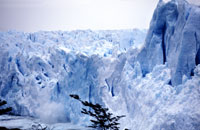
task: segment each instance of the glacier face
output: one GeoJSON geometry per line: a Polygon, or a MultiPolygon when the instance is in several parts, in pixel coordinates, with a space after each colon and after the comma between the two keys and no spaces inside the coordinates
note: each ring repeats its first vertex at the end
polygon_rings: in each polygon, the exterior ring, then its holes
{"type": "Polygon", "coordinates": [[[110,94],[104,93],[103,99],[106,104],[111,110],[114,113],[124,114],[127,115],[127,119],[122,119],[122,126],[127,127],[131,129],[144,130],[158,130],[162,129],[167,130],[198,130],[200,127],[199,113],[200,113],[199,107],[200,103],[199,101],[200,87],[200,80],[199,73],[200,65],[197,66],[195,70],[194,76],[190,79],[183,78],[183,84],[173,87],[168,84],[171,79],[170,69],[165,65],[159,65],[155,67],[151,73],[149,73],[144,77],[142,77],[142,72],[140,69],[139,64],[136,65],[134,69],[130,69],[130,64],[127,62],[124,67],[121,80],[118,84],[119,86],[119,93],[114,97],[110,94]],[[133,76],[135,72],[139,72],[137,77],[133,76]]]}
{"type": "Polygon", "coordinates": [[[78,94],[84,100],[100,103],[109,108],[110,111],[116,115],[127,115],[121,122],[121,129],[152,130],[164,129],[165,130],[196,130],[200,129],[200,101],[200,72],[199,57],[200,53],[199,48],[199,7],[189,4],[182,0],[174,0],[166,3],[160,1],[155,11],[150,28],[147,34],[145,45],[143,47],[146,31],[136,30],[100,31],[82,30],[67,32],[48,32],[26,33],[10,31],[10,32],[0,32],[0,93],[2,98],[5,98],[14,109],[14,114],[33,116],[39,118],[47,123],[64,122],[71,122],[75,124],[86,125],[90,119],[80,113],[81,104],[70,98],[68,94],[78,94]]]}
{"type": "Polygon", "coordinates": [[[102,90],[107,89],[112,92],[114,97],[114,88],[117,84],[112,82],[120,77],[121,70],[115,71],[117,69],[123,68],[123,64],[126,58],[124,54],[127,49],[137,50],[137,47],[141,47],[147,31],[133,30],[107,31],[103,31],[77,30],[79,31],[65,32],[48,32],[26,33],[10,31],[11,32],[0,32],[0,63],[1,61],[0,68],[0,91],[1,97],[5,98],[13,108],[15,114],[38,117],[42,120],[50,123],[55,122],[69,122],[78,123],[88,119],[81,116],[80,110],[81,104],[74,102],[69,98],[69,94],[75,93],[81,95],[82,99],[104,104],[102,100],[102,90]],[[119,76],[113,79],[115,75],[119,76]]]}
{"type": "Polygon", "coordinates": [[[168,67],[172,70],[171,75],[172,73],[172,79],[171,81],[172,85],[176,85],[181,84],[183,75],[190,77],[193,75],[193,71],[196,65],[200,63],[199,59],[200,47],[200,23],[199,25],[200,17],[200,8],[197,6],[188,4],[185,0],[173,0],[166,3],[161,0],[158,4],[153,16],[146,40],[146,44],[145,47],[139,55],[138,58],[141,63],[143,70],[144,75],[152,70],[154,66],[158,64],[162,64],[166,62],[168,63],[168,67]]]}

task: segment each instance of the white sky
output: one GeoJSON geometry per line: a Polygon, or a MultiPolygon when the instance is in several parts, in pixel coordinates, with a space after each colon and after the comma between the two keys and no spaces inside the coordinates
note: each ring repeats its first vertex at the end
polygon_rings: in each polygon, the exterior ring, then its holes
{"type": "Polygon", "coordinates": [[[13,30],[24,31],[29,32],[43,30],[63,30],[86,29],[116,29],[139,28],[148,28],[154,10],[157,4],[158,0],[0,0],[0,31],[13,30]]]}

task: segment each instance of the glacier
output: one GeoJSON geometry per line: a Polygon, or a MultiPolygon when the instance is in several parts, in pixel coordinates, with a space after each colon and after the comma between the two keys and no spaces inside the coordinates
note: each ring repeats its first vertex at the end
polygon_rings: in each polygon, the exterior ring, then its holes
{"type": "MultiPolygon", "coordinates": [[[[156,8],[148,31],[136,29],[124,30],[108,30],[94,31],[90,30],[62,31],[43,31],[32,33],[19,32],[15,31],[0,32],[0,97],[8,101],[8,106],[12,106],[14,115],[27,116],[39,119],[39,121],[48,124],[70,123],[77,125],[86,126],[89,122],[90,118],[81,114],[80,110],[83,106],[69,97],[69,94],[77,94],[84,100],[95,103],[99,103],[108,108],[115,115],[127,115],[120,120],[120,128],[123,129],[127,128],[133,130],[200,130],[200,27],[200,6],[190,4],[184,0],[178,0],[164,1],[160,0],[156,8]]],[[[30,122],[28,118],[23,122],[30,122]]],[[[1,118],[11,118],[9,117],[0,117],[1,118]]]]}
{"type": "Polygon", "coordinates": [[[12,106],[15,114],[20,115],[27,115],[39,118],[43,121],[50,123],[59,122],[70,122],[77,123],[84,122],[87,118],[81,118],[80,108],[82,104],[79,104],[70,99],[69,94],[77,93],[85,100],[93,101],[103,103],[102,99],[101,99],[104,87],[114,94],[113,90],[115,86],[111,84],[107,85],[105,81],[109,82],[112,80],[110,74],[115,73],[115,65],[119,68],[124,64],[119,61],[118,57],[125,59],[124,54],[127,49],[137,50],[137,48],[141,48],[143,42],[146,35],[146,30],[139,31],[141,30],[133,29],[135,30],[102,31],[80,30],[68,32],[63,32],[59,31],[55,32],[45,32],[27,33],[12,31],[0,33],[0,63],[0,73],[1,71],[0,80],[0,92],[1,96],[8,101],[8,105],[12,106]],[[53,111],[57,111],[56,115],[53,111]]]}
{"type": "Polygon", "coordinates": [[[158,64],[162,64],[166,62],[168,63],[168,67],[172,70],[171,74],[172,74],[171,84],[176,86],[182,83],[182,78],[184,74],[189,78],[193,76],[193,72],[196,65],[200,63],[200,59],[199,55],[200,51],[200,22],[200,10],[199,6],[190,4],[184,0],[173,0],[166,3],[161,0],[158,4],[153,16],[148,33],[146,40],[146,44],[145,47],[142,51],[138,56],[138,60],[139,60],[142,66],[143,74],[145,74],[152,71],[153,67],[158,64]]]}

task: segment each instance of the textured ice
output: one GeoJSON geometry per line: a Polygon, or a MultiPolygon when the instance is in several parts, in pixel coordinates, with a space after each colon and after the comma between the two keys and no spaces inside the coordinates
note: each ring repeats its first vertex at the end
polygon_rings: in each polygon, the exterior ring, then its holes
{"type": "MultiPolygon", "coordinates": [[[[141,71],[136,69],[140,74],[137,77],[133,76],[135,72],[130,69],[130,66],[127,62],[124,67],[121,80],[118,84],[119,93],[112,97],[112,95],[105,92],[103,98],[103,99],[106,104],[111,110],[114,113],[124,114],[128,116],[124,120],[123,118],[121,123],[124,128],[128,128],[140,130],[158,130],[162,129],[167,130],[196,130],[200,129],[200,121],[199,116],[200,112],[199,108],[200,104],[199,99],[200,101],[199,93],[200,95],[200,77],[199,73],[200,65],[195,69],[195,73],[192,79],[187,80],[181,85],[174,87],[167,85],[171,78],[170,69],[164,65],[159,65],[155,67],[152,72],[147,74],[143,79],[141,71]]],[[[139,68],[139,64],[137,64],[137,68],[139,68]]]]}
{"type": "MultiPolygon", "coordinates": [[[[101,31],[82,30],[67,32],[48,32],[26,33],[10,31],[10,32],[0,32],[0,93],[1,97],[8,101],[8,105],[13,107],[15,114],[35,117],[46,123],[64,123],[68,122],[85,126],[89,123],[89,118],[81,114],[80,110],[83,106],[69,97],[69,94],[77,94],[84,100],[92,102],[97,102],[109,108],[112,113],[116,115],[127,115],[121,121],[121,129],[127,128],[133,130],[200,130],[200,76],[199,25],[199,7],[189,4],[182,0],[172,1],[160,1],[154,13],[149,32],[148,32],[145,45],[144,44],[145,31],[135,30],[101,31]]],[[[54,124],[58,127],[64,128],[58,124],[54,124]]]]}
{"type": "Polygon", "coordinates": [[[174,0],[165,3],[161,0],[158,4],[153,16],[146,40],[146,44],[145,47],[139,55],[138,58],[141,63],[142,68],[144,76],[147,72],[151,72],[154,66],[158,64],[163,64],[166,62],[168,63],[168,67],[171,69],[172,79],[171,81],[172,85],[176,85],[181,84],[182,80],[182,76],[185,75],[189,78],[193,75],[193,71],[196,65],[200,63],[199,57],[200,49],[200,7],[193,5],[188,4],[185,0],[174,0]]]}
{"type": "Polygon", "coordinates": [[[8,105],[12,106],[15,114],[32,116],[40,118],[40,119],[49,123],[56,122],[69,122],[78,123],[87,119],[81,115],[80,110],[81,104],[77,103],[70,99],[69,94],[75,93],[80,95],[84,100],[95,101],[103,104],[102,99],[102,89],[106,87],[114,94],[114,84],[110,83],[114,79],[110,76],[117,69],[122,68],[120,58],[123,53],[130,48],[135,49],[142,46],[146,32],[138,30],[101,31],[96,31],[96,32],[88,30],[84,31],[79,29],[79,31],[65,32],[48,32],[26,33],[10,31],[11,32],[0,32],[0,73],[1,71],[0,80],[0,91],[1,97],[5,98],[8,102],[8,105]]]}

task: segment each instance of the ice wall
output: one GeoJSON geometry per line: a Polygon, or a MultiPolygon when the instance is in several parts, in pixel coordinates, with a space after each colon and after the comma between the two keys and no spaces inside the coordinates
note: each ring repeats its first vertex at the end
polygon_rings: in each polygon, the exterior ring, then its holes
{"type": "Polygon", "coordinates": [[[83,106],[69,97],[69,94],[78,94],[84,100],[93,102],[97,102],[109,108],[112,113],[116,115],[127,115],[121,121],[121,129],[154,130],[161,129],[172,130],[170,129],[181,130],[198,130],[200,127],[200,122],[199,118],[200,112],[200,95],[200,64],[194,70],[194,75],[189,79],[184,75],[182,79],[182,84],[175,87],[169,85],[171,78],[171,69],[166,65],[157,65],[144,77],[141,65],[137,60],[138,53],[140,53],[141,45],[134,46],[137,40],[133,43],[134,40],[123,40],[126,39],[133,39],[136,35],[141,41],[143,32],[141,31],[132,35],[133,31],[128,31],[102,31],[98,32],[86,31],[64,32],[40,32],[31,34],[18,32],[5,32],[0,33],[0,51],[0,90],[1,98],[5,98],[8,102],[8,105],[12,106],[15,114],[32,116],[38,118],[47,123],[59,123],[70,122],[76,124],[86,126],[89,122],[89,118],[80,113],[80,110],[83,106]]]}
{"type": "Polygon", "coordinates": [[[81,104],[70,98],[68,94],[77,94],[84,100],[100,103],[109,109],[114,115],[127,115],[121,121],[121,129],[127,128],[133,130],[156,130],[160,129],[171,130],[196,130],[200,129],[200,101],[200,73],[199,20],[199,7],[180,0],[174,1],[166,2],[160,1],[155,11],[148,34],[146,38],[146,42],[143,49],[143,43],[146,35],[145,31],[137,30],[102,31],[80,30],[68,32],[48,32],[26,33],[10,31],[10,32],[0,32],[0,96],[8,101],[8,105],[12,106],[15,114],[32,116],[39,118],[43,121],[50,123],[61,122],[70,122],[81,125],[85,125],[89,122],[89,118],[80,113],[81,104]]]}
{"type": "Polygon", "coordinates": [[[199,64],[200,36],[200,7],[193,5],[188,4],[185,0],[173,0],[165,3],[161,0],[158,4],[153,16],[148,33],[146,40],[146,44],[145,47],[138,56],[138,58],[141,63],[143,74],[144,75],[149,72],[151,72],[155,65],[168,63],[168,67],[171,69],[172,79],[170,83],[173,85],[177,85],[182,83],[182,76],[185,75],[190,78],[193,74],[194,67],[199,64]]]}
{"type": "Polygon", "coordinates": [[[114,71],[116,70],[121,72],[123,67],[123,62],[121,66],[120,56],[127,50],[136,48],[144,42],[144,38],[146,34],[146,31],[135,30],[101,31],[79,30],[78,31],[64,32],[48,32],[26,33],[12,31],[8,32],[0,32],[0,95],[8,101],[8,105],[12,106],[15,114],[32,116],[37,117],[49,123],[56,122],[70,122],[77,123],[84,122],[85,118],[80,112],[81,104],[70,99],[69,94],[79,94],[82,99],[99,103],[104,104],[102,100],[102,90],[106,89],[114,94],[114,88],[117,82],[115,81],[121,74],[114,71]],[[115,79],[109,76],[113,73],[119,76],[115,79]]]}

